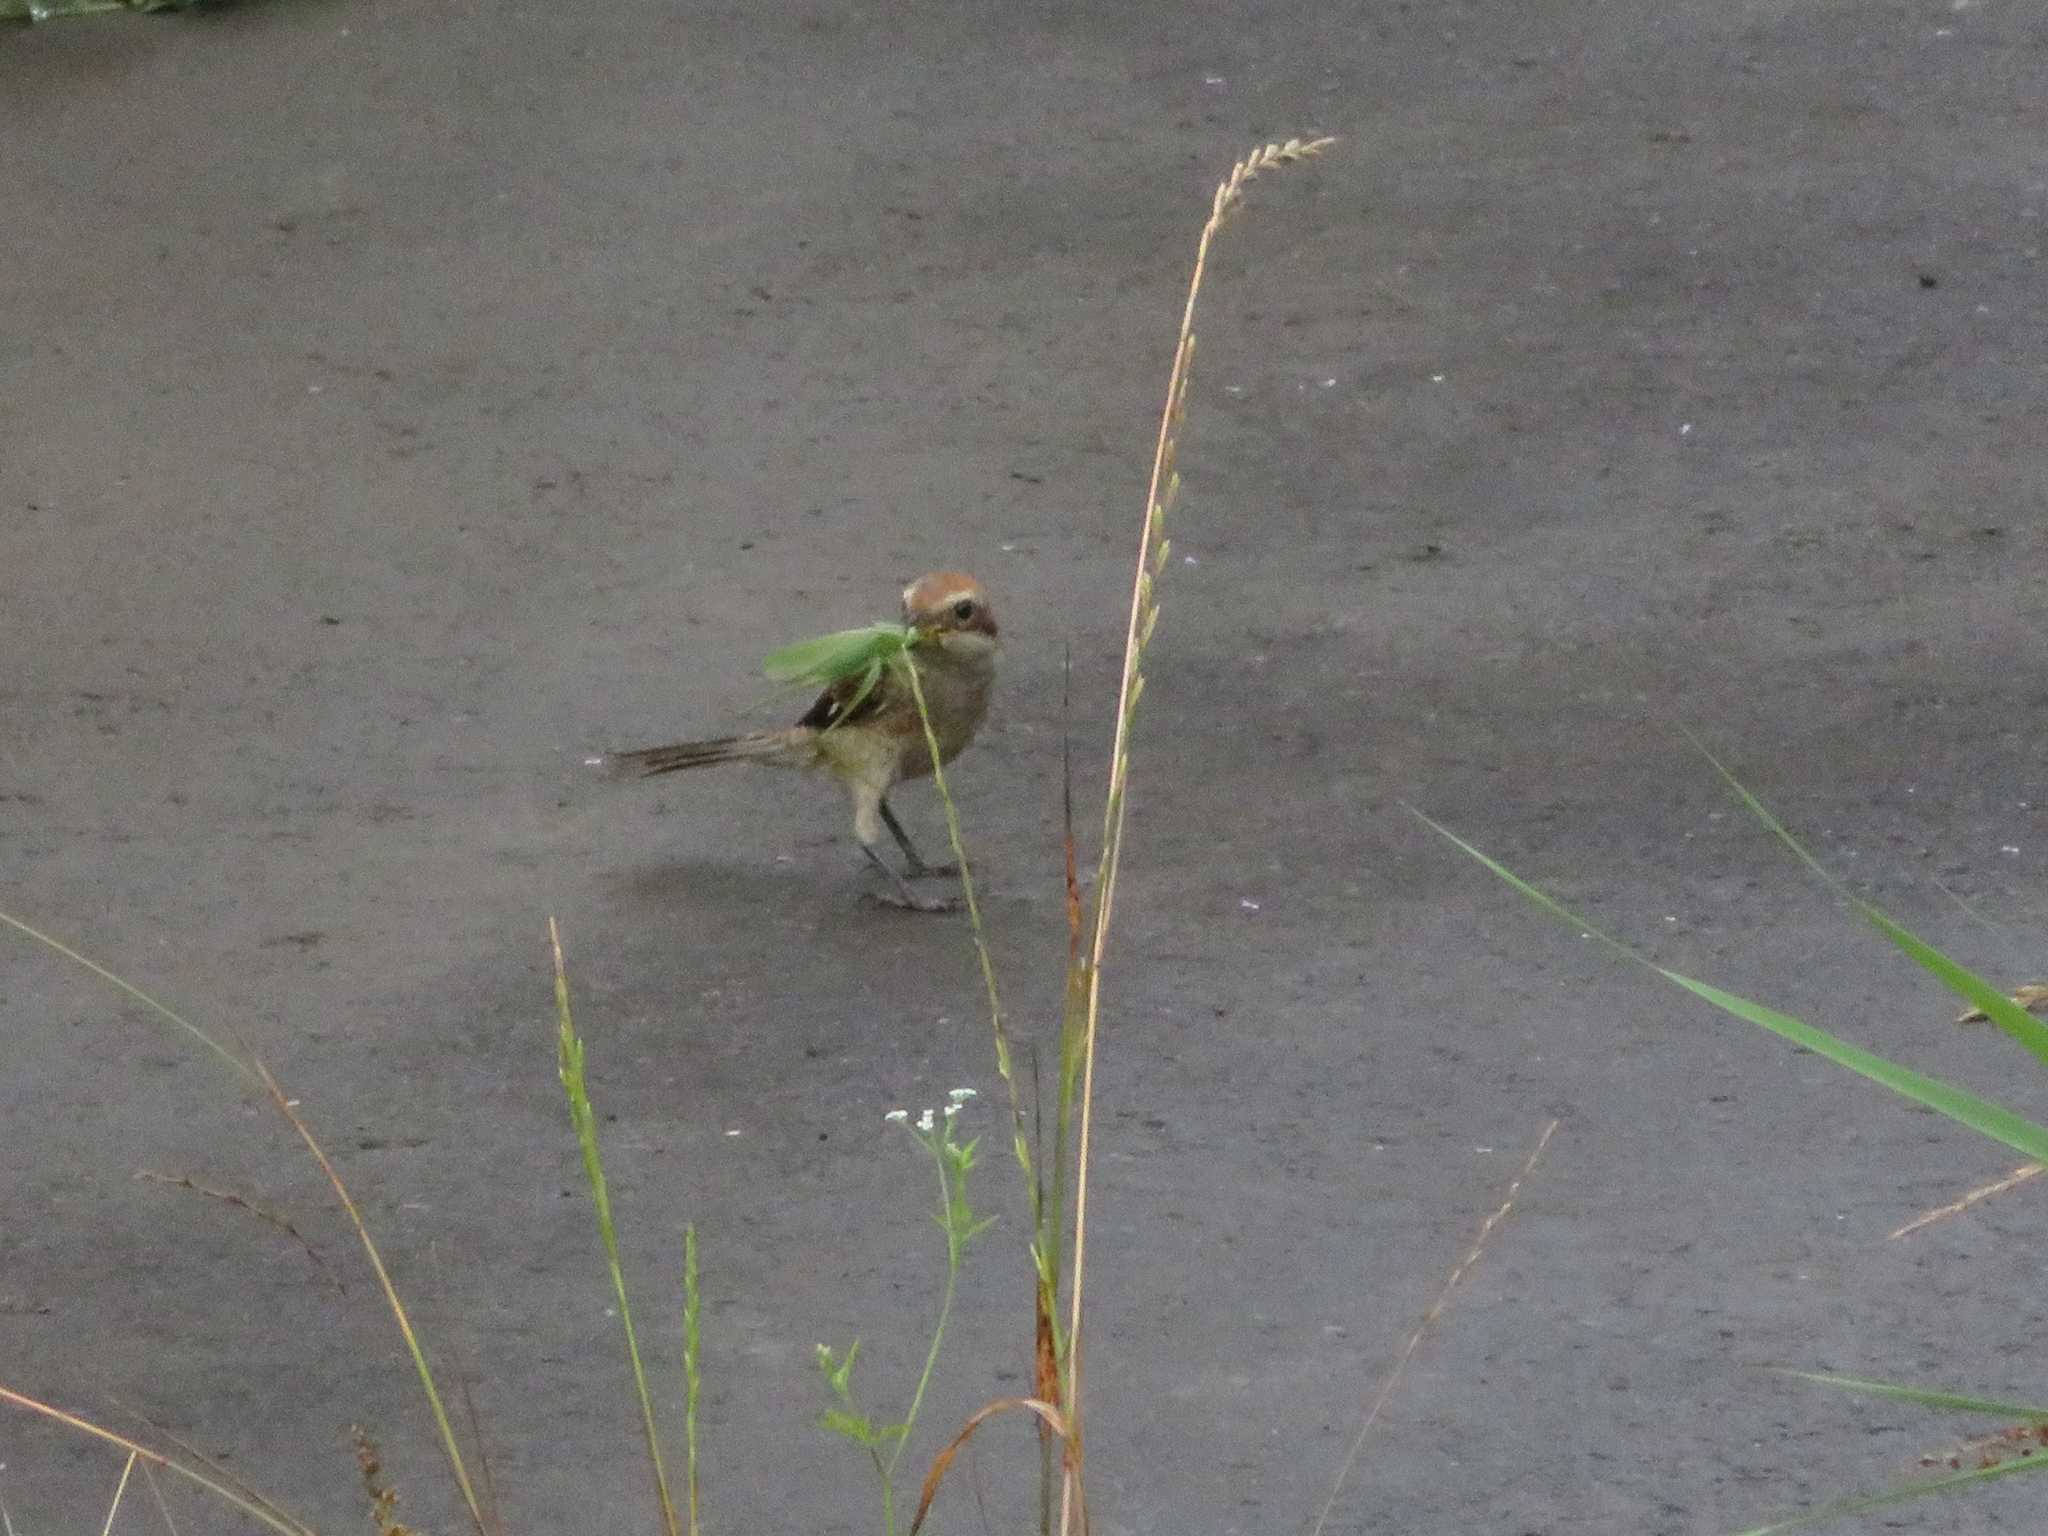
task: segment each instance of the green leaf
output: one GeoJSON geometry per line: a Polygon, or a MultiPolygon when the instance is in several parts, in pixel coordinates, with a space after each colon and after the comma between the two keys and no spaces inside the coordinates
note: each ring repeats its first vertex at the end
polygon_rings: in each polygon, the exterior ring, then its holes
{"type": "Polygon", "coordinates": [[[870,1447],[877,1443],[876,1435],[868,1419],[864,1415],[840,1409],[827,1409],[820,1414],[819,1422],[822,1427],[864,1447],[870,1447]]]}
{"type": "Polygon", "coordinates": [[[1601,930],[1417,810],[1418,818],[1534,903],[1627,958],[1735,1016],[1769,1030],[1874,1080],[2038,1161],[2048,1162],[2048,1130],[1997,1104],[1868,1052],[1801,1020],[1655,964],[1601,930]]]}
{"type": "Polygon", "coordinates": [[[879,624],[835,632],[794,643],[770,653],[763,661],[763,672],[773,681],[827,687],[853,677],[868,674],[870,688],[884,662],[903,652],[914,640],[914,632],[899,624],[879,624]]]}
{"type": "Polygon", "coordinates": [[[842,1359],[836,1358],[831,1351],[820,1345],[820,1363],[825,1372],[830,1389],[843,1400],[850,1402],[850,1376],[856,1362],[861,1342],[856,1338],[842,1359]]]}
{"type": "Polygon", "coordinates": [[[2048,1025],[2011,1000],[2007,994],[1917,937],[1874,906],[1858,901],[1854,902],[1864,916],[1900,949],[1955,993],[1985,1013],[2003,1031],[2031,1052],[2043,1064],[2048,1066],[2048,1025]]]}
{"type": "Polygon", "coordinates": [[[1955,993],[1983,1011],[2005,1033],[2031,1052],[2044,1065],[2048,1065],[2048,1025],[2012,1001],[2007,994],[1912,933],[1876,906],[1854,895],[1805,848],[1767,807],[1731,774],[1730,770],[1689,732],[1688,737],[1740,800],[1779,841],[1901,951],[1955,993]]]}
{"type": "Polygon", "coordinates": [[[1725,1011],[1812,1050],[2037,1161],[2048,1161],[2048,1130],[1995,1103],[1861,1049],[1824,1030],[1767,1007],[1662,967],[1653,967],[1664,977],[1725,1011]]]}
{"type": "Polygon", "coordinates": [[[1824,1373],[1784,1368],[1781,1374],[1832,1387],[1954,1411],[2005,1419],[2048,1422],[2048,1407],[1967,1396],[1939,1390],[1824,1373]]]}
{"type": "Polygon", "coordinates": [[[1770,1536],[1794,1528],[1871,1510],[2011,1474],[2048,1469],[2048,1459],[2028,1457],[1931,1478],[1881,1494],[1835,1502],[1790,1518],[1743,1531],[1739,1536],[1770,1536]]]}

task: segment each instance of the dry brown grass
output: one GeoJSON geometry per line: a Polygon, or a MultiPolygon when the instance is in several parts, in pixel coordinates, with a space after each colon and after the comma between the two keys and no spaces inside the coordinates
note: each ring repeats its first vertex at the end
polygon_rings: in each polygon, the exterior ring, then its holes
{"type": "Polygon", "coordinates": [[[1034,1335],[1035,1396],[992,1402],[974,1415],[933,1464],[912,1532],[921,1523],[955,1453],[987,1419],[1012,1409],[1037,1415],[1045,1448],[1042,1530],[1051,1527],[1051,1483],[1059,1482],[1059,1530],[1066,1536],[1086,1529],[1081,1411],[1088,1182],[1093,1154],[1094,1073],[1100,1020],[1101,982],[1121,861],[1133,723],[1144,686],[1143,660],[1161,614],[1156,590],[1171,548],[1164,526],[1181,487],[1175,463],[1195,351],[1194,319],[1213,241],[1245,204],[1245,188],[1260,175],[1319,155],[1336,141],[1323,137],[1266,144],[1235,163],[1213,193],[1208,217],[1200,230],[1166,387],[1141,523],[1117,699],[1102,836],[1090,910],[1081,897],[1072,827],[1070,774],[1065,804],[1068,911],[1070,942],[1052,1147],[1034,1155],[1026,1127],[1022,1091],[955,809],[941,770],[935,773],[986,983],[999,1070],[1008,1091],[1016,1158],[1024,1173],[1033,1213],[1037,1295],[1034,1335]],[[1071,1117],[1078,1117],[1073,1159],[1073,1213],[1065,1327],[1058,1317],[1071,1117]]]}

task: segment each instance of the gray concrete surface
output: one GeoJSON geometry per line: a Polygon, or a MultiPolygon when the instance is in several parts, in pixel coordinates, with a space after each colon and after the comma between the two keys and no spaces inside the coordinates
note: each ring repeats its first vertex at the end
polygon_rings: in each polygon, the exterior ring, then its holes
{"type": "MultiPolygon", "coordinates": [[[[2008,0],[1845,3],[745,7],[307,1],[19,30],[1,37],[0,900],[270,1059],[339,1155],[432,1339],[469,1367],[513,1531],[652,1529],[608,1295],[553,1074],[543,922],[564,923],[634,1281],[670,1400],[681,1223],[704,1233],[709,1530],[873,1530],[861,1465],[815,1430],[814,1342],[863,1339],[862,1376],[886,1400],[912,1375],[936,1262],[920,1165],[882,1113],[995,1081],[963,927],[869,908],[836,796],[741,772],[630,790],[583,780],[584,752],[779,716],[753,662],[783,638],[884,613],[907,575],[955,563],[984,576],[1006,620],[1002,717],[957,776],[1020,1029],[1039,1029],[1057,996],[1059,657],[1072,646],[1081,780],[1093,817],[1136,504],[1191,241],[1213,180],[1254,141],[1316,130],[1345,137],[1326,164],[1262,186],[1212,272],[1164,619],[1142,726],[1103,1067],[1090,1466],[1102,1533],[1299,1530],[1320,1502],[1366,1399],[1545,1116],[1564,1117],[1553,1152],[1397,1396],[1331,1529],[1715,1532],[1895,1476],[1966,1428],[1774,1379],[1774,1362],[2039,1396],[2041,1195],[2025,1190],[1903,1244],[1886,1231],[2015,1160],[1652,983],[1534,915],[1399,809],[1424,807],[1675,963],[2032,1107],[2036,1084],[1745,823],[1681,733],[1697,728],[1860,889],[2001,976],[2042,971],[2043,83],[2048,23],[2008,0]]],[[[134,1406],[334,1531],[360,1527],[347,1426],[375,1431],[416,1525],[459,1529],[407,1368],[314,1172],[224,1073],[102,985],[11,939],[0,972],[0,1380],[104,1415],[134,1406]],[[247,1217],[133,1175],[186,1173],[293,1215],[349,1288],[338,1297],[293,1245],[247,1217]]],[[[995,1156],[980,1187],[1004,1222],[980,1247],[917,1454],[1025,1367],[1022,1214],[995,1156]]],[[[0,1419],[0,1493],[24,1533],[97,1522],[118,1461],[49,1425],[0,1419]]],[[[1889,1518],[1905,1530],[2030,1527],[2026,1481],[1889,1518]]],[[[1025,1529],[1028,1435],[1013,1427],[979,1456],[992,1530],[1025,1529]]],[[[940,1528],[983,1528],[963,1482],[940,1528]]]]}

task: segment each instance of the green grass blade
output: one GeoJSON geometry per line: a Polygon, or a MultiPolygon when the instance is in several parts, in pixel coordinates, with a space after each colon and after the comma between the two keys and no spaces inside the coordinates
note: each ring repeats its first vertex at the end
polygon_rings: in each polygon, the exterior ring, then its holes
{"type": "Polygon", "coordinates": [[[1626,957],[1727,1012],[1816,1052],[2038,1161],[2048,1161],[2048,1130],[1997,1104],[1868,1052],[1801,1020],[1655,964],[1597,928],[1466,841],[1418,811],[1413,814],[1529,900],[1626,957]]]}
{"type": "Polygon", "coordinates": [[[1689,732],[1689,738],[1742,803],[1783,845],[1901,951],[1955,993],[1983,1011],[2003,1031],[2035,1056],[2044,1065],[2048,1065],[2048,1025],[2015,1003],[2002,990],[1951,959],[1872,904],[1851,893],[1720,760],[1689,732]]]}
{"type": "Polygon", "coordinates": [[[1650,961],[1594,925],[1512,871],[1422,812],[1410,806],[1410,813],[1432,830],[1461,850],[1531,902],[1608,947],[1624,958],[1652,969],[1657,969],[1650,961]]]}
{"type": "Polygon", "coordinates": [[[1987,1467],[1974,1468],[1926,1480],[1880,1494],[1840,1501],[1799,1515],[1742,1532],[1739,1536],[1766,1536],[1804,1526],[1861,1513],[2012,1474],[2048,1469],[2048,1459],[2016,1459],[1987,1467]]]}
{"type": "Polygon", "coordinates": [[[774,650],[762,661],[763,671],[774,682],[803,683],[824,687],[869,672],[901,652],[911,643],[912,632],[899,624],[878,624],[821,635],[774,650]]]}
{"type": "Polygon", "coordinates": [[[1958,995],[1983,1011],[2001,1030],[2031,1052],[2043,1064],[2048,1066],[2048,1025],[2011,1000],[2008,995],[1913,934],[1874,906],[1859,901],[1855,902],[1864,917],[1901,950],[1958,995]]]}
{"type": "Polygon", "coordinates": [[[1945,1410],[2007,1419],[2048,1422],[2048,1407],[1968,1396],[1937,1390],[1833,1374],[1787,1369],[1779,1373],[1810,1382],[1865,1394],[1924,1405],[1945,1410]]]}
{"type": "Polygon", "coordinates": [[[592,1104],[588,1095],[584,1064],[584,1046],[573,1025],[566,972],[555,921],[550,917],[549,928],[555,975],[555,997],[558,1020],[558,1068],[581,1152],[617,1304],[642,1417],[659,1506],[667,1536],[681,1536],[662,1460],[654,1410],[631,1316],[592,1104]]]}
{"type": "Polygon", "coordinates": [[[2037,1161],[2048,1161],[2048,1130],[1997,1104],[1852,1045],[1829,1032],[1755,1002],[1662,967],[1654,967],[1662,976],[1736,1017],[1758,1025],[1830,1059],[2037,1161]]]}
{"type": "Polygon", "coordinates": [[[933,781],[943,809],[949,845],[959,869],[959,877],[987,1005],[999,1074],[1005,1084],[1011,1123],[1011,1150],[1023,1176],[1028,1195],[1035,1191],[1036,1180],[1010,1037],[991,949],[965,844],[961,819],[941,761],[942,755],[915,660],[905,655],[901,670],[917,709],[933,768],[933,781]]]}

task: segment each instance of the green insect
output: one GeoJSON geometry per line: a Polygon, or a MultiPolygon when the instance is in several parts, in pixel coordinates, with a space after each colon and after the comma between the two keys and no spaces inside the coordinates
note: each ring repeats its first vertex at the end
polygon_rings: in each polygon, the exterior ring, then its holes
{"type": "Polygon", "coordinates": [[[852,679],[859,679],[858,688],[837,711],[839,720],[848,717],[880,681],[886,667],[899,664],[920,637],[917,630],[899,623],[881,623],[834,632],[793,643],[769,654],[762,663],[764,674],[773,681],[828,689],[852,679]]]}

